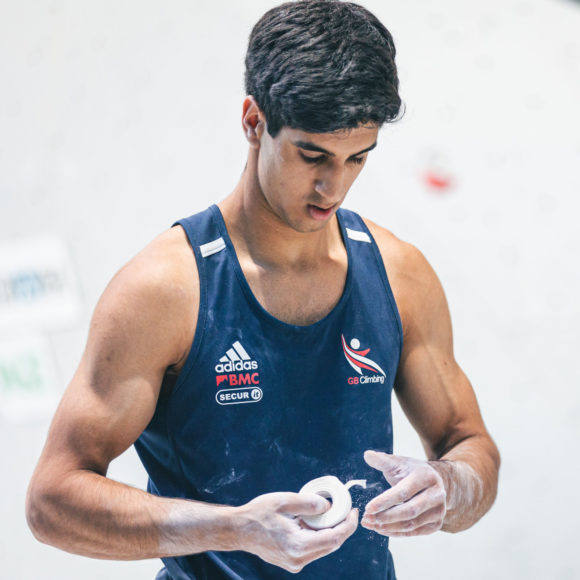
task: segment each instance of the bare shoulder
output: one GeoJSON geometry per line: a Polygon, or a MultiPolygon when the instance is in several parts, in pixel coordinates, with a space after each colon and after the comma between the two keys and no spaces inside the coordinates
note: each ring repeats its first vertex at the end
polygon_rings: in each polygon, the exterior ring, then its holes
{"type": "Polygon", "coordinates": [[[447,305],[443,289],[436,273],[422,252],[414,245],[402,240],[390,231],[365,218],[365,222],[377,244],[381,254],[401,317],[405,335],[411,326],[434,310],[446,309],[447,305]]]}
{"type": "Polygon", "coordinates": [[[194,334],[199,302],[199,282],[194,254],[181,227],[174,227],[160,234],[116,273],[103,293],[96,308],[91,325],[91,335],[100,336],[99,327],[106,334],[114,332],[118,339],[120,334],[131,340],[135,340],[135,335],[149,334],[156,337],[158,342],[166,345],[167,351],[165,355],[172,361],[171,366],[179,368],[185,359],[194,334]]]}
{"type": "Polygon", "coordinates": [[[165,297],[177,299],[181,297],[190,297],[191,290],[198,285],[198,278],[195,258],[184,231],[181,227],[174,227],[163,232],[155,238],[122,268],[118,271],[113,280],[121,281],[129,287],[134,289],[153,290],[160,293],[159,298],[165,297]]]}

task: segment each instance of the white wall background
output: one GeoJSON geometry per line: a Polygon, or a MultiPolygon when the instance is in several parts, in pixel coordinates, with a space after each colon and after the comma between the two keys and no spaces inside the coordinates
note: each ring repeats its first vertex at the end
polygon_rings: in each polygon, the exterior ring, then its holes
{"type": "MultiPolygon", "coordinates": [[[[476,3],[459,0],[363,0],[394,34],[407,115],[398,125],[385,128],[346,205],[369,216],[420,248],[433,264],[447,292],[454,324],[457,358],[474,384],[486,423],[503,456],[498,502],[472,530],[391,541],[399,579],[580,579],[577,555],[580,465],[575,452],[579,441],[580,373],[576,357],[580,342],[578,197],[580,193],[580,4],[571,0],[492,0],[476,3]],[[426,183],[425,174],[449,176],[452,186],[439,191],[426,183]]],[[[54,235],[67,244],[76,268],[83,309],[76,322],[48,331],[0,330],[2,341],[47,339],[60,395],[74,371],[84,345],[89,317],[101,291],[117,269],[176,218],[194,213],[226,195],[234,187],[245,162],[246,144],[240,129],[244,51],[251,27],[272,1],[204,3],[180,0],[144,1],[0,0],[0,243],[19,242],[37,234],[54,235]]],[[[36,543],[26,526],[23,507],[26,486],[41,449],[54,406],[31,417],[0,414],[1,494],[0,544],[1,576],[10,579],[64,578],[152,578],[159,565],[156,561],[125,563],[95,561],[70,555],[36,543]]],[[[398,410],[395,419],[395,453],[423,457],[418,438],[398,410]]],[[[113,463],[110,476],[143,487],[145,476],[132,450],[113,463]]]]}

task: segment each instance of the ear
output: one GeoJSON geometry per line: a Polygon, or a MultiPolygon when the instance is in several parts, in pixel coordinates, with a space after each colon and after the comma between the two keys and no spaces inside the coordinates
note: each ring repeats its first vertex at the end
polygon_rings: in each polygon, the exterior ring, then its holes
{"type": "Polygon", "coordinates": [[[265,116],[253,96],[249,95],[244,98],[243,104],[242,125],[244,133],[251,147],[259,148],[261,137],[265,129],[265,116]]]}

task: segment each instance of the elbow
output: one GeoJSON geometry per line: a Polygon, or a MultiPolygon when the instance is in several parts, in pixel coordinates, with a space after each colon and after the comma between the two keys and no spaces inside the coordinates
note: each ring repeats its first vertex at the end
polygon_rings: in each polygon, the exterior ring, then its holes
{"type": "Polygon", "coordinates": [[[48,499],[50,492],[41,485],[33,480],[29,486],[26,498],[25,509],[26,519],[29,527],[34,537],[40,542],[47,544],[53,544],[54,542],[52,538],[49,511],[49,503],[48,499]]]}
{"type": "Polygon", "coordinates": [[[494,442],[494,449],[493,458],[497,472],[499,473],[499,471],[501,464],[501,456],[499,450],[495,444],[494,442]]]}
{"type": "Polygon", "coordinates": [[[494,441],[490,439],[491,443],[491,447],[489,452],[490,458],[492,462],[492,486],[494,490],[492,504],[495,499],[497,492],[498,483],[499,477],[499,472],[501,464],[501,456],[498,448],[494,441]]]}

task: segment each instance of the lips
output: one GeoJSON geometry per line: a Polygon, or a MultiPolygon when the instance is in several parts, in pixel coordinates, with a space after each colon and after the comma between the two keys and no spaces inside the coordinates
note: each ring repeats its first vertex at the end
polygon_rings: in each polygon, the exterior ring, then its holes
{"type": "Polygon", "coordinates": [[[335,204],[328,207],[323,207],[311,204],[308,204],[308,209],[311,217],[318,221],[322,221],[328,219],[332,214],[335,204]]]}

